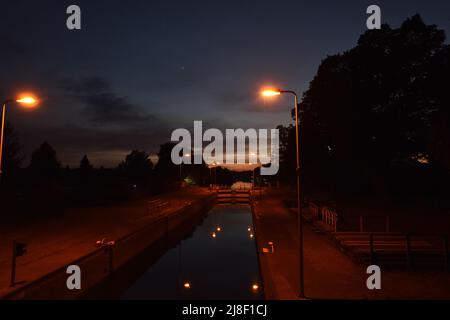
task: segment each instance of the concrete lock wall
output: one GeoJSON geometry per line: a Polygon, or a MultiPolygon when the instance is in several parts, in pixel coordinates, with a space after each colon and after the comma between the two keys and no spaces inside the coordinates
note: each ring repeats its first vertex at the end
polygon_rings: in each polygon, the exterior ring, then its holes
{"type": "Polygon", "coordinates": [[[211,195],[189,204],[178,210],[166,216],[163,216],[135,231],[115,241],[114,246],[106,246],[99,248],[88,254],[52,272],[6,295],[1,299],[75,299],[90,289],[104,280],[118,268],[123,266],[133,258],[157,241],[168,235],[184,222],[208,211],[213,207],[216,201],[216,194],[211,195]],[[65,284],[69,275],[66,271],[68,265],[78,265],[81,270],[81,290],[69,290],[65,284]]]}

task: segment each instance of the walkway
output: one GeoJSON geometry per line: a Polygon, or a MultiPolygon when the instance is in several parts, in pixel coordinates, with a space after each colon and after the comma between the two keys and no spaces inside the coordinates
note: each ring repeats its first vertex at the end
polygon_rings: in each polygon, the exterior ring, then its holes
{"type": "MultiPolygon", "coordinates": [[[[367,273],[364,266],[355,263],[344,254],[340,252],[325,234],[315,232],[318,231],[305,221],[304,226],[305,273],[305,294],[309,299],[415,299],[450,298],[450,274],[438,271],[427,272],[392,271],[382,270],[382,290],[368,290],[366,286],[367,273]]],[[[267,299],[297,299],[298,285],[298,246],[297,217],[286,208],[282,202],[284,193],[280,190],[273,189],[264,195],[262,199],[255,204],[256,216],[256,234],[260,256],[261,271],[265,286],[265,291],[267,299]],[[274,253],[262,253],[262,247],[266,247],[269,241],[274,242],[274,253]]]]}

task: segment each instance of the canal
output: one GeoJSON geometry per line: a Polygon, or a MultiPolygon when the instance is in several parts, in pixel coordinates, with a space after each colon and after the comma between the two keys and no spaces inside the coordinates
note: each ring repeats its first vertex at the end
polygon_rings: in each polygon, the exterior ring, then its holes
{"type": "Polygon", "coordinates": [[[121,294],[120,299],[248,299],[263,299],[262,284],[260,279],[253,228],[251,211],[249,206],[218,206],[211,209],[202,222],[194,228],[193,232],[163,254],[125,289],[121,294]]]}

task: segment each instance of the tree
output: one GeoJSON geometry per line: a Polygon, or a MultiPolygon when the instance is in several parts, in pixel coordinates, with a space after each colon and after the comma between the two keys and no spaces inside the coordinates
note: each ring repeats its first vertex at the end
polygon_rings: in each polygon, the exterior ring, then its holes
{"type": "Polygon", "coordinates": [[[29,168],[30,176],[31,180],[26,191],[26,196],[29,200],[29,204],[33,209],[32,214],[47,215],[56,214],[60,209],[64,201],[62,187],[60,183],[60,170],[61,164],[58,159],[56,152],[50,144],[46,142],[43,142],[40,147],[32,152],[31,161],[29,168]]]}
{"type": "MultiPolygon", "coordinates": [[[[398,29],[393,29],[384,24],[380,30],[369,30],[361,36],[356,47],[343,53],[330,56],[323,60],[300,105],[301,115],[301,135],[303,152],[304,172],[323,172],[312,179],[325,179],[335,183],[340,190],[349,190],[383,191],[389,170],[395,162],[406,163],[419,154],[432,155],[433,141],[427,140],[438,114],[448,114],[448,99],[444,86],[443,76],[448,80],[448,47],[444,46],[445,34],[434,25],[426,25],[418,14],[406,20],[398,29]],[[446,74],[441,74],[446,64],[446,74]],[[329,175],[322,173],[329,168],[329,175]]],[[[450,132],[444,123],[438,131],[440,135],[448,137],[450,132]]],[[[443,139],[439,139],[441,144],[447,143],[443,139]]]]}
{"type": "Polygon", "coordinates": [[[80,162],[80,170],[83,172],[91,172],[93,168],[93,167],[90,162],[87,156],[88,155],[84,155],[80,162]]]}
{"type": "Polygon", "coordinates": [[[168,180],[177,181],[179,180],[179,167],[172,162],[171,157],[171,152],[176,143],[169,142],[160,146],[160,149],[158,153],[158,161],[155,167],[156,174],[166,181],[168,180]]]}
{"type": "Polygon", "coordinates": [[[44,141],[39,148],[33,151],[31,159],[30,169],[35,175],[47,177],[55,177],[59,171],[61,164],[58,159],[55,151],[51,145],[44,141]]]}
{"type": "Polygon", "coordinates": [[[278,173],[278,177],[283,181],[292,184],[296,183],[296,179],[294,173],[296,169],[296,153],[295,127],[294,125],[284,126],[279,125],[277,128],[279,131],[279,139],[280,143],[279,154],[280,158],[279,160],[280,164],[280,168],[278,173]]]}
{"type": "Polygon", "coordinates": [[[18,136],[15,130],[12,125],[8,122],[6,122],[4,133],[4,140],[2,160],[2,165],[3,177],[7,182],[10,177],[14,176],[17,172],[21,165],[23,160],[22,147],[18,140],[18,136]]]}
{"type": "Polygon", "coordinates": [[[149,155],[143,151],[134,150],[126,156],[125,161],[119,164],[119,168],[127,173],[130,177],[134,179],[148,175],[151,171],[153,167],[153,164],[149,158],[149,155]]]}

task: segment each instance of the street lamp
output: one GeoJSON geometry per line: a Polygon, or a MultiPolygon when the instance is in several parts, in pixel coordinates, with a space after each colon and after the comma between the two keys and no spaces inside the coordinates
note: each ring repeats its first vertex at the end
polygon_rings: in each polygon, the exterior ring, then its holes
{"type": "MultiPolygon", "coordinates": [[[[182,181],[182,168],[183,160],[180,164],[179,171],[179,177],[181,183],[182,181]]],[[[188,153],[186,154],[184,154],[183,157],[190,157],[190,154],[188,153]]]]}
{"type": "Polygon", "coordinates": [[[212,178],[211,171],[213,167],[214,169],[214,184],[212,183],[213,181],[210,181],[210,184],[213,185],[213,189],[215,189],[216,183],[216,179],[217,163],[218,162],[214,161],[210,164],[209,163],[210,176],[210,180],[212,180],[212,178]]]}
{"type": "Polygon", "coordinates": [[[16,99],[8,99],[3,102],[2,106],[2,110],[0,134],[0,180],[1,182],[2,172],[3,174],[2,167],[2,156],[3,148],[4,134],[5,124],[6,108],[7,104],[8,104],[12,102],[16,102],[21,104],[25,106],[32,107],[36,105],[37,101],[34,97],[30,96],[26,96],[16,99]]]}
{"type": "Polygon", "coordinates": [[[304,299],[304,257],[303,250],[304,252],[303,243],[303,227],[301,207],[301,198],[300,175],[300,158],[299,135],[299,125],[298,98],[297,94],[293,91],[289,90],[276,90],[270,89],[262,91],[262,96],[267,97],[273,97],[278,96],[282,94],[290,94],[294,96],[295,117],[296,139],[296,166],[297,188],[297,201],[298,223],[299,245],[299,297],[304,299]]]}

